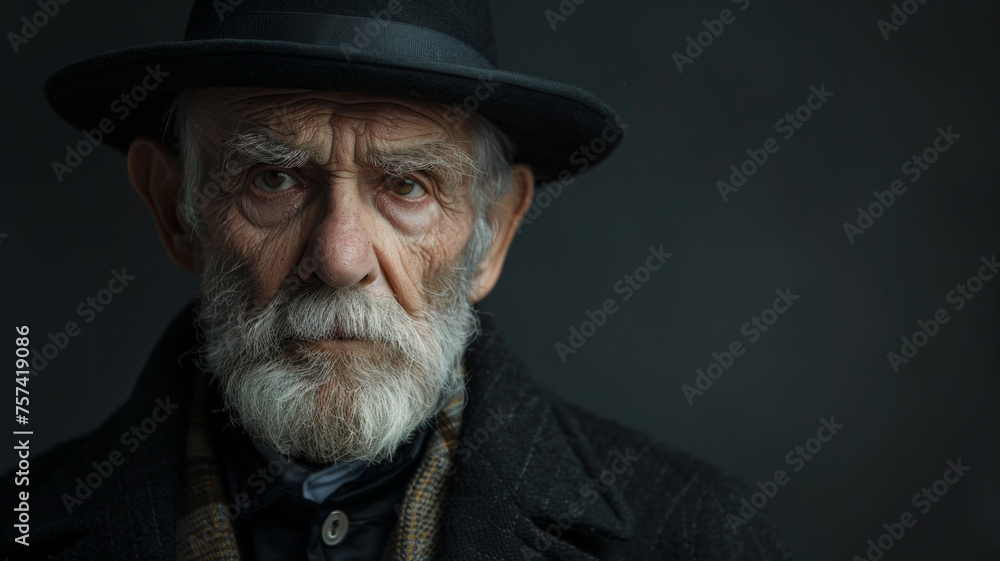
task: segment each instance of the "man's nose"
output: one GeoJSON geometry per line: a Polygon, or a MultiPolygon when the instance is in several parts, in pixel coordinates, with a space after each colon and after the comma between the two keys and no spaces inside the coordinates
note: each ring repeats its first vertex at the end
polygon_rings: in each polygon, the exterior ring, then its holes
{"type": "Polygon", "coordinates": [[[299,268],[301,280],[308,280],[310,271],[321,281],[332,287],[343,288],[355,285],[367,286],[379,277],[379,266],[369,221],[363,220],[364,206],[357,193],[357,186],[353,180],[333,187],[325,202],[326,208],[311,236],[299,268]]]}

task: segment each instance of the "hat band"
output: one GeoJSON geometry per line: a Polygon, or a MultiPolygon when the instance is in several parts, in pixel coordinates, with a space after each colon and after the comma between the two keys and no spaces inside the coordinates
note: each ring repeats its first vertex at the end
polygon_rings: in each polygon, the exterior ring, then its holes
{"type": "Polygon", "coordinates": [[[388,19],[313,13],[279,12],[255,12],[227,16],[217,23],[194,29],[189,29],[184,40],[242,39],[272,41],[285,41],[308,44],[340,46],[349,62],[351,56],[361,53],[378,53],[419,58],[492,70],[495,66],[473,48],[459,39],[428,28],[388,19]]]}

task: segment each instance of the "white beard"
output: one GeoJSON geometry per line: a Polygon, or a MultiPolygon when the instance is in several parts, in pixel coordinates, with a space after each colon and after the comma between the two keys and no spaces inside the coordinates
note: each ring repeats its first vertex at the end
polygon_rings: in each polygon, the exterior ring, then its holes
{"type": "Polygon", "coordinates": [[[264,308],[254,309],[246,265],[217,251],[207,258],[197,322],[202,331],[204,368],[211,372],[234,419],[252,436],[258,437],[278,452],[322,464],[347,460],[361,460],[372,463],[389,458],[417,427],[428,421],[452,397],[465,389],[459,369],[465,347],[478,330],[478,320],[465,295],[469,283],[461,269],[431,281],[432,287],[423,293],[428,306],[415,320],[392,298],[376,297],[356,286],[339,290],[324,284],[302,287],[287,283],[264,308]],[[370,341],[350,348],[323,348],[312,343],[336,336],[370,341]]]}

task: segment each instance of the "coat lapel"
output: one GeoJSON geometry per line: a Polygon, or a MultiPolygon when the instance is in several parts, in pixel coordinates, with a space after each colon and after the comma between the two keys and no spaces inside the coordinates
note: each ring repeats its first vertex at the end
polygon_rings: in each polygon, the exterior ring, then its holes
{"type": "Polygon", "coordinates": [[[599,477],[608,467],[609,458],[591,448],[575,418],[554,402],[552,396],[528,378],[519,360],[507,351],[490,317],[480,312],[482,332],[467,354],[469,400],[459,450],[456,474],[444,519],[441,559],[521,559],[548,558],[592,561],[606,543],[629,538],[633,530],[632,516],[621,494],[620,486],[601,486],[599,477]]]}

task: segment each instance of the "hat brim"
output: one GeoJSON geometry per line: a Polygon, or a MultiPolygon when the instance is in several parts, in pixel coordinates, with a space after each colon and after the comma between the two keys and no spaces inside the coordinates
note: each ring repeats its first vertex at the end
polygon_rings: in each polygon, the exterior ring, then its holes
{"type": "Polygon", "coordinates": [[[124,152],[135,137],[144,134],[163,137],[163,115],[169,100],[181,89],[195,87],[272,87],[390,94],[438,102],[453,108],[449,120],[461,119],[461,112],[470,109],[492,121],[512,137],[518,148],[515,160],[531,165],[541,180],[573,176],[599,163],[619,145],[622,138],[614,111],[594,95],[580,88],[516,72],[471,67],[426,59],[328,46],[276,41],[215,39],[154,44],[105,53],[71,64],[52,74],[45,83],[45,94],[56,112],[76,127],[89,130],[99,128],[102,121],[112,131],[103,135],[103,142],[124,152]],[[158,76],[144,80],[151,68],[158,76]]]}

